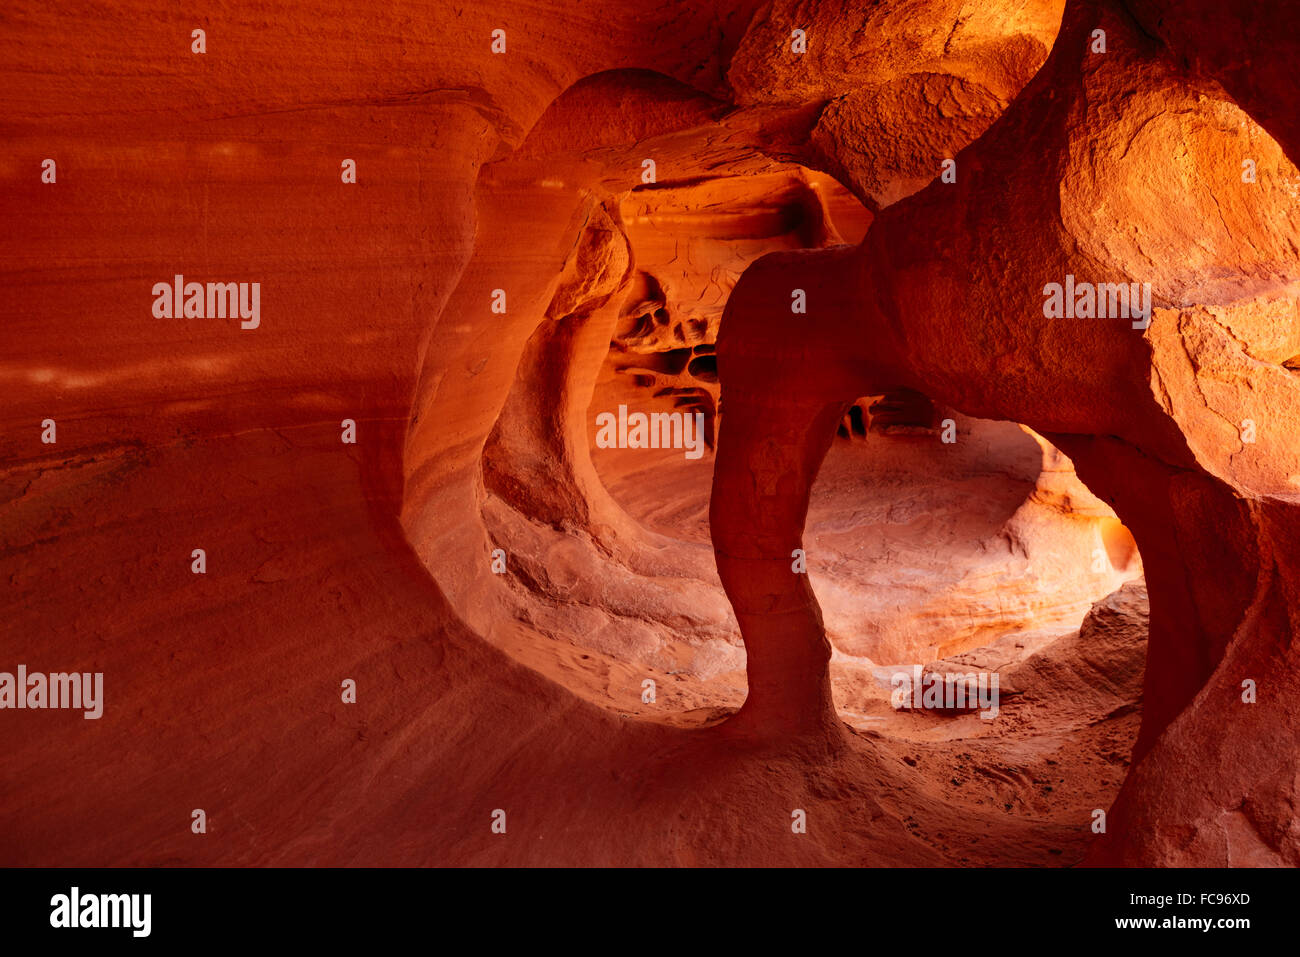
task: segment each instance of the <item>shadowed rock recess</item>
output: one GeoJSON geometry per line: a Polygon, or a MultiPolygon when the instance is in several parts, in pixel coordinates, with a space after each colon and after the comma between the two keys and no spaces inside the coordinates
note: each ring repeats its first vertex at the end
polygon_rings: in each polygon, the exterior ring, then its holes
{"type": "Polygon", "coordinates": [[[1300,865],[1300,310],[1300,3],[1190,0],[711,0],[360,4],[122,2],[85,11],[21,0],[0,19],[0,266],[5,290],[0,375],[0,865],[1300,865]],[[31,674],[103,674],[99,718],[54,689],[29,684],[31,674]]]}

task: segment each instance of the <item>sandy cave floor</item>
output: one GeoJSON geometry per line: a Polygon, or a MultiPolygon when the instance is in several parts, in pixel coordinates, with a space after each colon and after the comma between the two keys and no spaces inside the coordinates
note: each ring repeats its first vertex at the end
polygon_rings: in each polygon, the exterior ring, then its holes
{"type": "MultiPolygon", "coordinates": [[[[1101,601],[1080,627],[1068,621],[1068,609],[1047,626],[1018,631],[1012,622],[988,644],[948,657],[954,668],[996,670],[1004,683],[998,718],[894,710],[888,684],[872,660],[837,651],[831,666],[837,705],[847,730],[845,749],[869,760],[874,774],[886,776],[903,827],[926,842],[947,863],[1074,863],[1085,851],[1094,810],[1108,808],[1123,781],[1138,728],[1147,610],[1141,578],[1101,601]],[[908,812],[908,794],[937,802],[970,822],[970,834],[950,823],[942,835],[928,833],[923,815],[908,812]],[[993,846],[1025,827],[1035,836],[1009,858],[1007,848],[993,846]]],[[[915,481],[931,454],[920,443],[873,435],[865,442],[837,442],[819,477],[809,517],[809,549],[832,548],[834,557],[821,582],[843,574],[853,588],[868,588],[887,562],[919,566],[937,551],[926,539],[942,538],[946,555],[978,554],[1034,489],[1032,460],[968,479],[960,489],[939,472],[929,485],[915,481]],[[894,546],[874,569],[869,558],[855,561],[843,542],[851,530],[863,539],[876,521],[886,521],[894,546]],[[893,502],[883,517],[875,512],[886,497],[893,502]]],[[[659,692],[655,704],[642,703],[637,693],[647,668],[572,641],[544,637],[520,625],[502,645],[511,656],[545,677],[627,719],[708,735],[745,700],[743,669],[702,677],[687,670],[655,672],[659,692]]],[[[596,458],[612,496],[647,527],[696,546],[707,547],[710,460],[692,461],[672,454],[596,458]]],[[[995,430],[995,446],[1029,455],[1013,426],[995,430]]],[[[842,782],[853,791],[864,782],[842,782]]]]}

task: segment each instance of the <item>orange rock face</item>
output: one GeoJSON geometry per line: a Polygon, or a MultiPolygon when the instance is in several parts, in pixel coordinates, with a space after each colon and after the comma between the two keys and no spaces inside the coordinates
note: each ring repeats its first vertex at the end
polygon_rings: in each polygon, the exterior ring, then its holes
{"type": "Polygon", "coordinates": [[[1300,226],[1294,5],[1102,0],[516,4],[464,5],[207,4],[163,13],[131,1],[93,15],[22,2],[0,29],[0,201],[4,282],[0,694],[0,864],[1300,865],[1300,668],[1295,641],[1300,593],[1300,226]],[[102,675],[102,716],[89,718],[16,681],[26,673],[102,675]],[[944,675],[970,676],[975,703],[924,697],[944,675]],[[792,842],[791,808],[817,823],[792,842]]]}

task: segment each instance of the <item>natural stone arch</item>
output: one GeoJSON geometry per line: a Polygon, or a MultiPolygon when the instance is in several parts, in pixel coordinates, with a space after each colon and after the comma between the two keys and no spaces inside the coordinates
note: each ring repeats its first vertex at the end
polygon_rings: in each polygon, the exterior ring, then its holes
{"type": "Polygon", "coordinates": [[[884,210],[854,251],[766,257],[750,269],[733,295],[719,344],[718,368],[731,419],[720,442],[712,528],[723,579],[737,609],[750,653],[751,696],[741,716],[744,728],[769,734],[834,726],[826,679],[827,650],[815,598],[785,557],[799,544],[809,485],[843,409],[861,393],[913,387],[967,413],[1026,422],[1076,461],[1081,476],[1132,528],[1146,563],[1152,608],[1144,713],[1135,769],[1095,860],[1185,862],[1213,855],[1295,863],[1300,842],[1288,816],[1296,798],[1295,712],[1286,701],[1298,688],[1295,561],[1275,543],[1291,538],[1300,520],[1294,481],[1294,418],[1300,386],[1286,364],[1295,348],[1284,324],[1295,310],[1300,224],[1274,191],[1234,195],[1236,247],[1216,249],[1218,268],[1255,281],[1197,286],[1190,236],[1150,237],[1148,255],[1126,255],[1109,236],[1110,225],[1071,220],[1084,188],[1097,201],[1123,202],[1133,183],[1161,183],[1143,173],[1170,161],[1162,152],[1110,150],[1115,137],[1138,131],[1172,102],[1183,103],[1193,168],[1218,172],[1222,178],[1169,188],[1155,199],[1154,215],[1197,217],[1222,208],[1214,194],[1240,186],[1232,143],[1239,137],[1290,178],[1297,174],[1277,147],[1248,122],[1218,123],[1215,117],[1234,110],[1134,25],[1119,3],[1071,2],[1051,59],[1003,118],[958,159],[963,175],[884,210]],[[1158,289],[1151,328],[1133,331],[1128,317],[1069,323],[1042,318],[1040,288],[1069,274],[1104,281],[1149,281],[1158,289]],[[805,368],[780,378],[776,361],[789,289],[809,289],[810,344],[805,368]],[[1278,431],[1269,447],[1206,440],[1200,419],[1214,410],[1270,420],[1278,431]],[[1207,778],[1173,809],[1159,809],[1177,761],[1191,759],[1207,778]],[[1267,704],[1241,706],[1237,684],[1249,671],[1269,675],[1279,694],[1267,704]],[[1107,29],[1110,53],[1089,60],[1087,37],[1099,25],[1107,29]],[[1247,823],[1220,824],[1223,807],[1250,806],[1247,823]],[[1239,370],[1249,367],[1265,371],[1268,389],[1253,391],[1239,370]],[[1224,738],[1281,762],[1239,760],[1224,738]],[[1098,176],[1081,167],[1093,154],[1117,158],[1098,176]],[[1164,92],[1159,104],[1131,95],[1136,89],[1164,92]]]}

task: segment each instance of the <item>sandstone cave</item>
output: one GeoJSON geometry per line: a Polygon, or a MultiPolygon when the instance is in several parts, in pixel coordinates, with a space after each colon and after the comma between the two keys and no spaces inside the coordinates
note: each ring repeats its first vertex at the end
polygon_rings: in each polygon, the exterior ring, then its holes
{"type": "Polygon", "coordinates": [[[169,30],[221,38],[199,56],[152,38],[106,65],[111,35],[137,36],[154,14],[133,0],[99,13],[113,25],[69,40],[57,13],[38,5],[5,26],[5,348],[1,578],[6,584],[2,670],[103,673],[103,716],[87,722],[31,706],[1,715],[0,863],[8,865],[299,865],[1294,866],[1300,863],[1300,615],[1300,124],[1291,51],[1300,43],[1300,8],[1277,1],[1241,8],[1193,0],[930,0],[385,5],[337,13],[296,34],[292,13],[167,13],[169,30]],[[182,307],[151,314],[149,288],[174,278],[259,284],[260,320],[182,307]],[[921,676],[996,678],[997,707],[921,699],[921,676]],[[197,843],[186,823],[196,807],[221,826],[197,843]],[[1068,314],[1044,304],[1051,286],[1067,290],[1068,314]],[[504,808],[514,841],[487,826],[504,808]]]}

